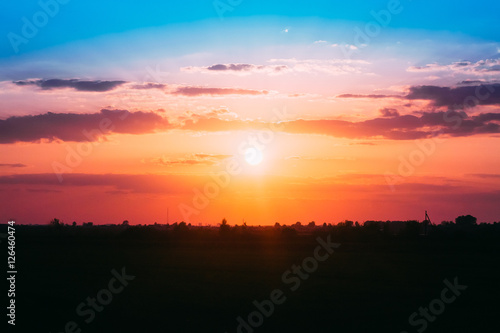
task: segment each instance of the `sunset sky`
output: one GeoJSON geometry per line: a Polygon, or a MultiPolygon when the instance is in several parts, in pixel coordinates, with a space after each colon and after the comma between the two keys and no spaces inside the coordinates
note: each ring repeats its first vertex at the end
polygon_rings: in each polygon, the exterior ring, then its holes
{"type": "Polygon", "coordinates": [[[258,225],[322,222],[423,219],[425,209],[435,223],[469,213],[481,222],[500,221],[500,1],[474,3],[462,1],[312,1],[304,2],[247,0],[195,1],[120,1],[25,1],[0,4],[0,221],[14,218],[20,223],[47,223],[54,217],[70,222],[119,223],[126,219],[132,224],[166,223],[180,221],[217,224],[225,217],[230,224],[258,225]]]}

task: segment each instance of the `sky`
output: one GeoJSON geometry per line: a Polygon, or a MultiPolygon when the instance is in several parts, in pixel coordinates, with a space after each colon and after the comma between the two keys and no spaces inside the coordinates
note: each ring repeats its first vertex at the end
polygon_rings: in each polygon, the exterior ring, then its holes
{"type": "Polygon", "coordinates": [[[0,12],[0,220],[16,219],[19,223],[45,224],[55,217],[65,222],[122,223],[141,224],[181,222],[216,225],[225,217],[230,224],[264,225],[301,223],[336,223],[346,220],[422,220],[426,209],[435,224],[471,213],[481,222],[500,221],[500,37],[499,2],[432,1],[310,1],[304,3],[239,0],[193,1],[111,1],[45,0],[1,3],[0,12]]]}

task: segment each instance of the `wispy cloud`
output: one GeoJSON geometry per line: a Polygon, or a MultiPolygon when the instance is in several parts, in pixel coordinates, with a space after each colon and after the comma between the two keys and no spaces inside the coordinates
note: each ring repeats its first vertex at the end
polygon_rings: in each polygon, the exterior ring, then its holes
{"type": "Polygon", "coordinates": [[[0,167],[17,168],[22,168],[27,167],[27,165],[19,163],[2,163],[1,162],[0,167]]]}
{"type": "Polygon", "coordinates": [[[352,94],[348,93],[346,94],[341,94],[336,96],[336,98],[350,98],[355,99],[353,98],[360,99],[374,99],[393,98],[405,98],[405,96],[395,95],[375,94],[352,94]]]}
{"type": "Polygon", "coordinates": [[[436,63],[423,65],[424,66],[410,66],[406,71],[413,72],[443,72],[456,73],[476,75],[485,75],[500,74],[500,59],[488,59],[482,60],[476,62],[466,61],[453,62],[453,63],[445,65],[441,65],[436,63]]]}
{"type": "Polygon", "coordinates": [[[192,73],[220,74],[234,74],[239,75],[262,74],[283,74],[289,70],[288,66],[284,65],[259,65],[251,64],[231,63],[229,64],[217,64],[205,67],[185,67],[181,68],[181,71],[192,73]]]}
{"type": "Polygon", "coordinates": [[[241,64],[242,63],[217,64],[206,67],[185,67],[181,68],[182,71],[194,73],[225,74],[245,75],[256,74],[265,74],[274,75],[290,73],[294,72],[299,73],[324,73],[334,75],[353,73],[367,73],[360,67],[370,63],[363,60],[339,59],[302,59],[290,58],[288,59],[270,59],[268,62],[273,64],[271,65],[241,64]]]}
{"type": "Polygon", "coordinates": [[[157,158],[155,158],[148,161],[155,164],[164,166],[187,165],[218,165],[221,161],[231,157],[231,155],[213,154],[209,154],[198,153],[192,154],[182,158],[168,158],[164,156],[157,158]]]}
{"type": "Polygon", "coordinates": [[[175,90],[172,94],[187,96],[214,95],[265,95],[270,92],[264,90],[262,91],[249,89],[221,88],[197,87],[180,87],[175,90]]]}
{"type": "Polygon", "coordinates": [[[275,63],[283,63],[288,67],[290,72],[305,73],[324,73],[332,75],[351,74],[371,74],[362,67],[371,63],[364,60],[340,59],[302,59],[290,58],[288,59],[272,59],[268,62],[275,63]]]}

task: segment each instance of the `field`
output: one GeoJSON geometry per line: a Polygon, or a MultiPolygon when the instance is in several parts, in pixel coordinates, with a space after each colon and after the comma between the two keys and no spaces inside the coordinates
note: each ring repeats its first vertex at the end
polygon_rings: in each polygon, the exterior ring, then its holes
{"type": "Polygon", "coordinates": [[[492,227],[486,232],[432,234],[428,236],[393,236],[365,231],[360,228],[317,228],[308,232],[294,232],[281,228],[250,228],[238,233],[222,233],[216,228],[194,228],[183,230],[164,230],[154,227],[80,227],[16,226],[16,249],[18,272],[16,286],[16,332],[149,332],[404,332],[497,332],[499,264],[500,243],[498,229],[492,227]],[[448,287],[444,280],[463,286],[455,298],[451,290],[444,294],[450,302],[433,302],[438,315],[415,315],[413,327],[408,318],[421,307],[427,308],[433,300],[442,299],[442,290],[448,287]],[[340,245],[329,253],[327,239],[340,245]],[[87,299],[97,297],[98,301],[94,311],[87,299]],[[116,279],[116,274],[126,275],[124,283],[116,279]]]}

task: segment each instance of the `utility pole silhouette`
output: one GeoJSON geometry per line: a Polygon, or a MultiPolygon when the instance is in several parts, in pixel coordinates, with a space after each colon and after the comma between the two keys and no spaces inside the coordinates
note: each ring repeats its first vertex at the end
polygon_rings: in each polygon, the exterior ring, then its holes
{"type": "Polygon", "coordinates": [[[433,224],[432,223],[429,216],[428,215],[427,211],[425,211],[425,217],[423,222],[424,228],[424,235],[427,235],[428,233],[429,226],[433,224]]]}

